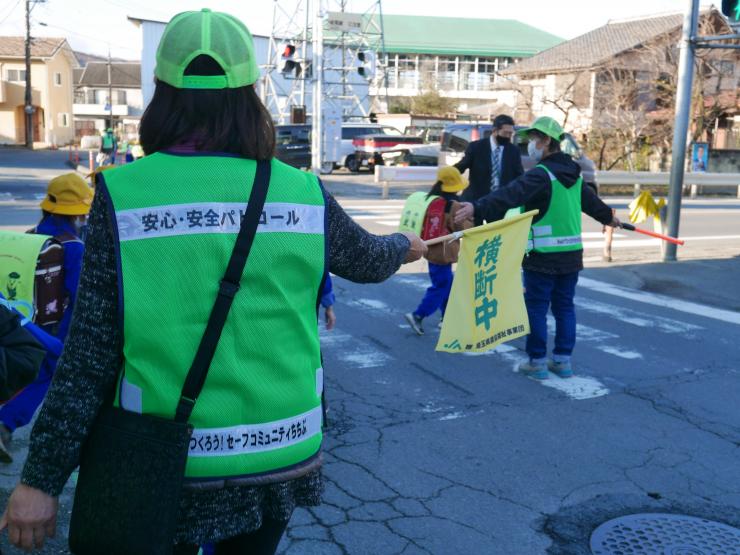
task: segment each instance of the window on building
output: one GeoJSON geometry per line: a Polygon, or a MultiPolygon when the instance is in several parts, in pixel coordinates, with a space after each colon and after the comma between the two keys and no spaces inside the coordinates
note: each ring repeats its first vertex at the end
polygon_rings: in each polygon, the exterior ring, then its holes
{"type": "Polygon", "coordinates": [[[478,65],[478,72],[476,76],[478,90],[491,90],[496,79],[496,75],[498,68],[498,60],[494,58],[479,58],[478,65]]]}
{"type": "Polygon", "coordinates": [[[116,104],[121,105],[126,105],[127,103],[127,91],[123,90],[117,90],[115,94],[116,104]]]}
{"type": "Polygon", "coordinates": [[[62,86],[62,73],[60,72],[55,72],[54,75],[54,85],[60,87],[62,86]]]}
{"type": "Polygon", "coordinates": [[[441,90],[452,90],[455,88],[456,78],[456,67],[455,58],[440,57],[438,65],[438,85],[441,90]]]}
{"type": "Polygon", "coordinates": [[[655,99],[656,108],[661,109],[671,108],[674,102],[676,89],[675,85],[674,76],[669,73],[663,72],[659,74],[656,84],[655,99]]]}
{"type": "Polygon", "coordinates": [[[84,90],[75,90],[74,93],[74,103],[77,104],[84,104],[86,99],[86,95],[84,90]]]}
{"type": "Polygon", "coordinates": [[[26,82],[26,70],[18,69],[7,69],[7,80],[10,82],[26,82]]]}
{"type": "Polygon", "coordinates": [[[415,56],[399,55],[398,60],[398,85],[400,88],[415,89],[417,84],[418,76],[418,71],[415,56]]]}
{"type": "Polygon", "coordinates": [[[435,56],[425,55],[419,55],[419,66],[420,82],[422,89],[428,89],[435,88],[437,80],[436,75],[436,63],[435,56]]]}
{"type": "Polygon", "coordinates": [[[475,83],[477,75],[475,70],[476,62],[475,57],[467,56],[459,58],[459,71],[458,90],[475,90],[475,83]]]}
{"type": "Polygon", "coordinates": [[[69,127],[69,114],[65,113],[59,113],[58,116],[58,125],[61,127],[69,127]]]}
{"type": "Polygon", "coordinates": [[[398,83],[397,76],[396,54],[392,54],[387,56],[387,72],[388,86],[392,88],[396,88],[398,83]]]}

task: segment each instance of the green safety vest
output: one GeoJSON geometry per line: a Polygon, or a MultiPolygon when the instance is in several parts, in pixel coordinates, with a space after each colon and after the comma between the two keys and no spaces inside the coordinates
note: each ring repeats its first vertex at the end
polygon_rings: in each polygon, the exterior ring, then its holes
{"type": "Polygon", "coordinates": [[[421,192],[417,192],[410,195],[405,202],[402,212],[399,228],[399,232],[412,232],[418,236],[421,236],[427,209],[432,202],[441,197],[437,196],[427,196],[427,193],[421,192]]]}
{"type": "MultiPolygon", "coordinates": [[[[316,307],[325,267],[325,199],[316,177],[273,159],[269,192],[243,277],[241,290],[235,297],[203,389],[189,421],[193,428],[185,476],[193,480],[251,476],[294,467],[317,457],[322,441],[322,397],[323,385],[316,307]]],[[[255,174],[257,162],[236,157],[186,156],[156,153],[133,163],[103,172],[103,179],[109,192],[116,233],[123,332],[123,366],[115,404],[131,411],[173,418],[183,384],[200,341],[235,242],[255,174]]]]}
{"type": "Polygon", "coordinates": [[[578,178],[577,182],[569,188],[564,186],[545,166],[541,164],[537,166],[545,171],[550,176],[552,193],[549,206],[543,217],[532,225],[528,249],[541,253],[550,253],[583,250],[581,234],[582,229],[581,204],[581,197],[583,182],[582,176],[578,178]]]}
{"type": "Polygon", "coordinates": [[[103,135],[102,140],[102,148],[108,149],[112,149],[113,148],[114,140],[112,135],[107,133],[103,135]]]}

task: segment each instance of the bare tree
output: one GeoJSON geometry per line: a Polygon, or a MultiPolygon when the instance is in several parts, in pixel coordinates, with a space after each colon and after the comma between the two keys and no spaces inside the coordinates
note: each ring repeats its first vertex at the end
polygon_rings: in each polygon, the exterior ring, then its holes
{"type": "MultiPolygon", "coordinates": [[[[597,159],[599,168],[607,170],[619,166],[632,171],[649,169],[650,161],[657,161],[661,169],[665,169],[669,163],[672,142],[678,67],[677,32],[659,37],[617,57],[598,69],[594,94],[594,109],[592,126],[587,147],[591,154],[597,159]]],[[[734,107],[735,95],[723,93],[723,79],[729,79],[726,62],[738,62],[737,53],[717,50],[700,50],[696,55],[691,124],[693,139],[698,140],[709,135],[718,120],[734,107]]],[[[700,34],[717,34],[724,23],[711,12],[700,19],[700,34]]],[[[730,91],[736,89],[736,83],[729,86],[730,91]]]]}

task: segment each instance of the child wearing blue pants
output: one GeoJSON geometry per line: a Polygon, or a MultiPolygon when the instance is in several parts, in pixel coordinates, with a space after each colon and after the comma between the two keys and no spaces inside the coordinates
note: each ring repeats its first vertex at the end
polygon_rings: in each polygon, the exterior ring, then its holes
{"type": "MultiPolygon", "coordinates": [[[[82,178],[75,174],[65,174],[52,180],[48,186],[47,195],[41,203],[43,218],[32,232],[57,238],[62,244],[64,251],[63,265],[66,306],[61,320],[58,324],[39,328],[44,334],[48,334],[63,344],[70,325],[82,263],[84,247],[81,237],[93,196],[93,191],[82,178]]],[[[13,461],[8,447],[13,432],[18,428],[28,424],[43,401],[52,379],[60,351],[45,344],[47,352],[36,379],[15,397],[0,408],[0,462],[9,463],[13,461]]]]}
{"type": "MultiPolygon", "coordinates": [[[[426,257],[428,261],[431,285],[427,290],[422,300],[414,312],[405,314],[405,317],[412,329],[419,335],[424,335],[422,320],[440,310],[443,319],[453,282],[452,264],[457,262],[459,250],[459,241],[446,243],[430,246],[426,257]]],[[[467,187],[468,183],[462,176],[457,168],[452,166],[439,169],[436,182],[427,196],[438,196],[446,200],[444,233],[452,233],[472,226],[472,218],[458,225],[454,224],[454,217],[460,205],[455,199],[467,187]]]]}

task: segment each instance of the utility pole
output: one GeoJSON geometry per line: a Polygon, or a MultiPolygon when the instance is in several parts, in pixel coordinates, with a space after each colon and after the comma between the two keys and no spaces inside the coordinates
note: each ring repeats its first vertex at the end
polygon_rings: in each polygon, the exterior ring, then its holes
{"type": "Polygon", "coordinates": [[[31,76],[31,49],[30,18],[31,0],[25,0],[26,31],[25,48],[25,66],[26,70],[24,111],[25,119],[25,146],[30,149],[33,149],[33,117],[34,109],[32,99],[31,76]]]}
{"type": "MultiPolygon", "coordinates": [[[[700,0],[688,0],[688,9],[684,17],[683,28],[680,46],[680,52],[678,72],[678,80],[672,154],[672,160],[667,208],[668,212],[667,219],[668,235],[678,238],[687,142],[687,138],[691,116],[691,103],[695,53],[696,47],[694,43],[697,32],[700,0]]],[[[676,261],[676,244],[667,243],[663,259],[664,262],[676,261]]]]}
{"type": "Polygon", "coordinates": [[[323,13],[320,0],[315,0],[311,3],[314,9],[313,42],[313,79],[314,83],[312,99],[312,139],[311,143],[312,153],[311,168],[314,174],[319,175],[323,159],[323,122],[322,105],[324,72],[323,31],[323,13]]]}
{"type": "Polygon", "coordinates": [[[108,54],[107,73],[108,77],[109,109],[109,128],[113,129],[113,108],[112,85],[111,57],[110,48],[108,50],[108,54]]]}

